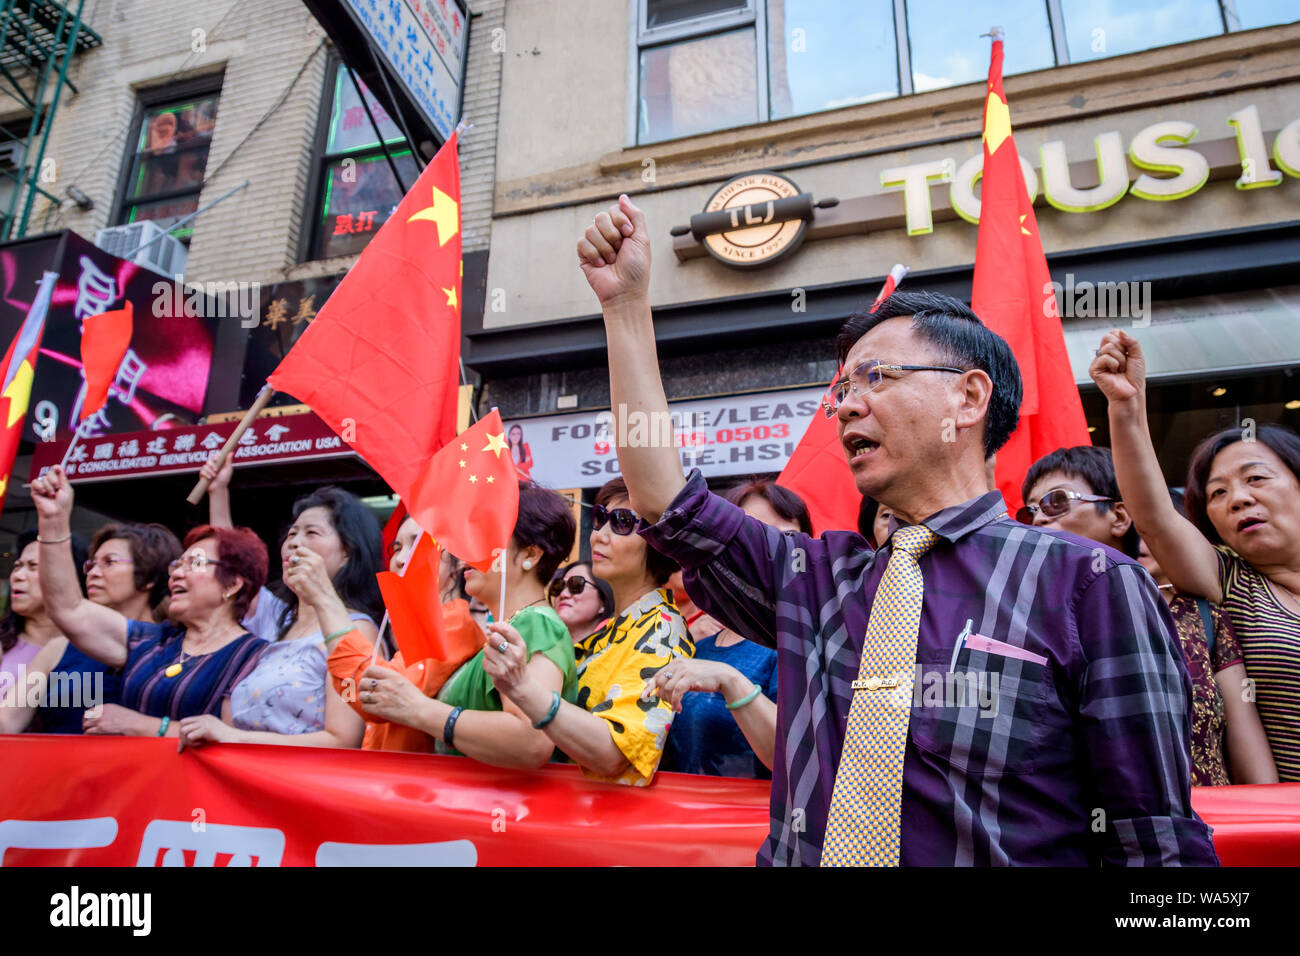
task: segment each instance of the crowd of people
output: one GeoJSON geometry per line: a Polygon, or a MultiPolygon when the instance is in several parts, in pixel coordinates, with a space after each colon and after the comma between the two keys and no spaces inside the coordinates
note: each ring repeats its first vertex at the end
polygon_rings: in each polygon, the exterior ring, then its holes
{"type": "MultiPolygon", "coordinates": [[[[596,493],[585,557],[567,564],[578,530],[566,499],[521,477],[517,520],[501,574],[478,572],[443,554],[436,600],[462,659],[405,661],[386,629],[376,573],[385,568],[379,521],[356,496],[322,486],[296,501],[279,544],[280,580],[268,586],[268,544],[233,520],[230,465],[209,461],[209,520],[183,537],[157,524],[110,523],[88,545],[71,531],[73,488],[58,467],[31,483],[39,527],[19,537],[4,623],[0,731],[171,736],[183,747],[262,743],[460,755],[493,766],[526,770],[564,760],[595,780],[646,787],[660,770],[772,780],[772,829],[761,863],[1215,862],[1207,830],[1190,807],[1189,786],[1300,781],[1300,436],[1280,426],[1221,430],[1198,445],[1182,490],[1168,488],[1147,429],[1141,345],[1122,331],[1103,338],[1090,373],[1108,400],[1113,448],[1060,448],[1029,467],[1014,520],[992,482],[992,461],[1015,427],[1021,381],[1011,351],[960,302],[928,293],[900,292],[847,321],[836,345],[847,375],[831,391],[846,456],[863,497],[857,532],[816,530],[800,497],[772,481],[747,480],[717,495],[667,447],[620,447],[622,474],[596,493]],[[966,702],[872,696],[901,664],[919,686],[929,671],[992,676],[996,716],[983,721],[966,702]],[[93,707],[25,694],[35,674],[48,687],[96,688],[93,707]],[[1098,835],[1095,807],[1111,819],[1098,835]]],[[[595,220],[577,247],[582,267],[606,314],[613,404],[665,411],[645,290],[650,268],[643,216],[625,197],[595,220]]],[[[408,517],[389,545],[386,568],[401,573],[422,532],[408,517]]],[[[512,435],[512,456],[529,462],[529,448],[512,435]]]]}

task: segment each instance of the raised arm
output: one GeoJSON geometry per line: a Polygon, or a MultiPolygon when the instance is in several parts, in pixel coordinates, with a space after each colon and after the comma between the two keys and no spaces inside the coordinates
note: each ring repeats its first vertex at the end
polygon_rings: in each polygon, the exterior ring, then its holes
{"type": "Polygon", "coordinates": [[[582,270],[601,303],[606,329],[615,435],[648,435],[649,441],[616,445],[622,476],[627,481],[632,508],[648,522],[655,522],[685,483],[676,447],[658,363],[648,289],[650,270],[650,240],[644,213],[624,195],[607,211],[599,213],[578,243],[577,250],[582,270]],[[626,430],[618,428],[620,420],[627,420],[626,430]]]}
{"type": "Polygon", "coordinates": [[[200,471],[200,476],[208,480],[209,523],[214,527],[227,528],[233,527],[232,513],[230,503],[229,485],[233,474],[233,456],[228,457],[220,470],[216,466],[216,459],[219,453],[214,451],[200,471]]]}
{"type": "Polygon", "coordinates": [[[73,503],[73,491],[61,466],[56,466],[33,482],[31,490],[38,517],[38,539],[41,544],[39,576],[47,613],[63,635],[84,653],[113,668],[123,667],[127,658],[127,618],[116,611],[89,601],[82,593],[70,546],[70,519],[73,503]]]}
{"type": "Polygon", "coordinates": [[[1107,333],[1088,371],[1108,400],[1111,441],[1115,472],[1122,499],[1154,558],[1177,590],[1221,603],[1222,598],[1217,553],[1200,531],[1174,508],[1150,437],[1145,394],[1145,360],[1137,340],[1119,329],[1107,333]]]}

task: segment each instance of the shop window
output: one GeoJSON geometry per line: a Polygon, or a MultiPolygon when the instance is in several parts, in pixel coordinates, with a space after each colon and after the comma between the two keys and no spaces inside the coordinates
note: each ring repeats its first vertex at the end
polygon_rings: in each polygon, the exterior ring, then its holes
{"type": "Polygon", "coordinates": [[[325,97],[309,241],[303,258],[310,260],[358,254],[393,212],[404,195],[402,186],[394,177],[384,150],[386,146],[406,187],[413,184],[419,173],[415,159],[396,122],[358,79],[364,98],[364,105],[345,66],[335,61],[325,97]]]}
{"type": "Polygon", "coordinates": [[[1060,0],[1070,62],[1094,60],[1202,38],[1224,33],[1224,23],[1218,0],[1125,0],[1122,4],[1113,0],[1060,0]]]}
{"type": "MultiPolygon", "coordinates": [[[[219,91],[210,88],[186,97],[163,101],[143,99],[130,141],[126,183],[117,222],[128,223],[144,219],[153,220],[165,228],[198,209],[217,112],[219,91]]],[[[192,234],[192,227],[188,226],[171,233],[184,241],[192,234]]]]}

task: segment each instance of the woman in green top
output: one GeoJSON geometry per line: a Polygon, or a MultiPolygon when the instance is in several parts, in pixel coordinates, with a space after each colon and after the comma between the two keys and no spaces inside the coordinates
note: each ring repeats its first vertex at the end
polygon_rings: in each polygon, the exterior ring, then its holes
{"type": "MultiPolygon", "coordinates": [[[[446,680],[436,698],[428,698],[404,676],[387,668],[371,667],[360,679],[359,700],[365,710],[394,722],[420,729],[436,738],[438,752],[465,755],[494,766],[529,769],[540,767],[551,758],[555,744],[508,699],[504,701],[483,669],[483,648],[446,680]]],[[[572,641],[566,625],[547,604],[545,589],[558,565],[570,554],[575,537],[575,523],[565,498],[535,484],[520,482],[518,517],[509,547],[499,560],[506,561],[505,619],[523,639],[529,653],[528,672],[564,700],[576,700],[576,668],[572,641]]],[[[466,571],[466,591],[494,610],[500,607],[501,574],[466,571]]],[[[488,641],[502,640],[489,631],[488,641]]]]}

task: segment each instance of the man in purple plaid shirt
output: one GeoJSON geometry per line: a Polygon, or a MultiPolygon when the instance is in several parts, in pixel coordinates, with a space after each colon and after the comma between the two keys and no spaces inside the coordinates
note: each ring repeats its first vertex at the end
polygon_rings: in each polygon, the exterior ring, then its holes
{"type": "MultiPolygon", "coordinates": [[[[956,299],[923,293],[895,294],[875,312],[852,315],[836,342],[847,376],[835,391],[839,431],[857,486],[896,513],[890,528],[924,523],[939,539],[919,563],[925,584],[902,781],[900,862],[904,865],[1218,865],[1209,830],[1190,807],[1188,680],[1168,612],[1146,571],[1120,553],[1069,534],[1034,528],[1009,519],[1000,493],[986,490],[985,462],[1014,431],[1021,394],[1019,370],[1007,345],[956,299]]],[[[891,552],[890,540],[874,553],[856,533],[828,532],[818,538],[778,532],[709,492],[698,470],[686,478],[672,440],[617,449],[634,510],[652,525],[641,532],[648,542],[683,565],[688,589],[698,606],[752,640],[778,648],[778,721],[769,837],[757,860],[772,865],[818,865],[873,599],[891,552]]],[[[608,344],[614,414],[667,415],[648,298],[649,244],[644,215],[624,196],[599,216],[577,244],[581,267],[602,304],[608,344]]]]}

